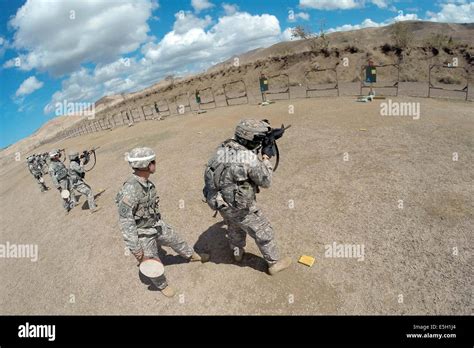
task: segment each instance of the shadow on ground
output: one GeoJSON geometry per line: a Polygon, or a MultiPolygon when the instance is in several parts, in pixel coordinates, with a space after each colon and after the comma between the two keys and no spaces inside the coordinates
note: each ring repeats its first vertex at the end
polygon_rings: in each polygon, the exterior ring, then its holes
{"type": "Polygon", "coordinates": [[[249,267],[261,272],[266,272],[267,268],[267,263],[263,258],[251,253],[245,252],[242,262],[238,263],[234,261],[232,252],[229,247],[228,241],[226,237],[226,229],[222,227],[225,225],[223,221],[220,221],[211,226],[201,234],[194,246],[194,248],[198,253],[202,252],[210,254],[210,262],[217,264],[233,264],[240,267],[249,267]]]}

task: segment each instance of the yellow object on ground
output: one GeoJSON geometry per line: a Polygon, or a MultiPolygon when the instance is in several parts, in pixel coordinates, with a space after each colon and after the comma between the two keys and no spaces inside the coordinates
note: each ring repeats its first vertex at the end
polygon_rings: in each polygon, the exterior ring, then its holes
{"type": "Polygon", "coordinates": [[[315,258],[306,255],[302,255],[298,261],[298,262],[310,267],[314,264],[315,260],[315,258]]]}

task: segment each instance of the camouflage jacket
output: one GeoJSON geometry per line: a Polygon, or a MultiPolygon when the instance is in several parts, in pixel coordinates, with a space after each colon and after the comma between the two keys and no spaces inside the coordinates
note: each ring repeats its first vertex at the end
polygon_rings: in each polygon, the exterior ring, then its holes
{"type": "Polygon", "coordinates": [[[161,217],[159,211],[159,198],[156,191],[155,186],[151,181],[144,179],[132,174],[124,184],[122,188],[118,193],[115,200],[118,207],[119,219],[119,223],[124,239],[126,246],[133,252],[139,251],[141,247],[138,241],[139,236],[144,235],[152,235],[157,233],[157,230],[154,228],[161,217]]]}
{"type": "Polygon", "coordinates": [[[224,201],[232,207],[238,209],[250,209],[255,206],[256,199],[256,195],[259,191],[259,187],[266,188],[270,187],[272,179],[273,168],[269,160],[263,160],[259,158],[257,154],[232,139],[225,142],[218,147],[214,156],[209,162],[213,167],[220,163],[224,165],[222,171],[218,171],[218,176],[215,180],[224,201]]]}
{"type": "Polygon", "coordinates": [[[54,186],[58,188],[60,185],[59,183],[64,180],[68,180],[68,172],[66,167],[63,162],[62,162],[58,160],[51,160],[49,164],[49,173],[53,182],[54,186]]]}
{"type": "Polygon", "coordinates": [[[70,181],[72,185],[77,185],[83,182],[83,179],[85,175],[85,171],[82,165],[76,161],[71,161],[69,165],[69,169],[68,172],[70,181]]]}
{"type": "Polygon", "coordinates": [[[43,173],[42,172],[41,168],[38,163],[37,160],[32,161],[34,162],[28,163],[28,168],[31,174],[36,177],[38,176],[42,176],[43,173]]]}

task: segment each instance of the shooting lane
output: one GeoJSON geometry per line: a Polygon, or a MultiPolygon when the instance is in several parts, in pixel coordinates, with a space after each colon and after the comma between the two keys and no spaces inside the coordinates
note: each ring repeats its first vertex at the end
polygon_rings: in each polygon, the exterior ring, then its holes
{"type": "MultiPolygon", "coordinates": [[[[432,90],[446,91],[458,93],[464,93],[466,102],[468,100],[469,90],[469,69],[466,67],[453,66],[452,64],[444,65],[438,64],[434,64],[429,66],[429,70],[428,77],[429,75],[428,84],[428,97],[433,97],[431,93],[432,90]],[[435,85],[433,80],[434,76],[440,76],[436,73],[442,72],[440,71],[444,71],[461,73],[461,75],[465,81],[465,84],[461,84],[461,88],[450,88],[440,87],[439,85],[435,85]]],[[[442,79],[438,77],[438,83],[442,79]]],[[[456,86],[460,84],[452,84],[456,86]]],[[[453,77],[447,77],[452,78],[453,77]]]]}
{"type": "MultiPolygon", "coordinates": [[[[310,92],[332,91],[336,91],[338,96],[340,96],[338,76],[337,73],[337,66],[333,68],[326,68],[324,69],[316,68],[305,71],[304,75],[305,85],[305,97],[310,99],[310,92]],[[333,72],[334,74],[335,83],[334,86],[327,86],[333,82],[323,83],[312,83],[310,80],[310,75],[314,74],[319,75],[327,74],[329,72],[333,72]]],[[[328,97],[324,95],[320,97],[328,97]]],[[[318,97],[317,95],[312,97],[318,97]]]]}
{"type": "MultiPolygon", "coordinates": [[[[375,65],[370,59],[367,65],[362,65],[360,73],[361,78],[360,81],[360,95],[363,96],[363,89],[369,88],[369,95],[375,93],[373,89],[395,89],[395,96],[398,96],[400,75],[400,64],[391,64],[375,65]],[[382,80],[382,82],[378,79],[377,74],[382,69],[384,70],[396,68],[396,79],[392,81],[382,80]]],[[[382,95],[386,96],[386,94],[381,94],[377,92],[378,95],[382,95]]]]}
{"type": "Polygon", "coordinates": [[[165,97],[164,99],[158,100],[158,101],[154,103],[155,110],[157,114],[160,119],[164,119],[163,118],[171,115],[171,112],[168,101],[165,97]]]}
{"type": "MultiPolygon", "coordinates": [[[[262,96],[262,102],[267,102],[267,95],[272,95],[277,96],[281,94],[287,94],[287,99],[291,99],[290,88],[289,75],[285,73],[281,73],[267,77],[262,73],[259,79],[260,89],[262,96]]],[[[276,99],[282,99],[281,97],[276,99]]]]}
{"type": "Polygon", "coordinates": [[[190,113],[192,110],[189,98],[189,94],[190,93],[186,92],[185,93],[181,93],[177,95],[173,98],[176,108],[176,113],[180,115],[185,113],[186,112],[186,108],[189,108],[190,113]]]}
{"type": "Polygon", "coordinates": [[[211,104],[215,104],[212,108],[216,108],[217,106],[215,99],[214,93],[212,87],[206,87],[208,88],[198,89],[195,92],[195,99],[196,103],[198,106],[198,110],[206,110],[211,108],[202,108],[201,106],[203,105],[205,106],[211,104]]]}
{"type": "Polygon", "coordinates": [[[243,79],[232,81],[224,84],[223,87],[226,103],[227,106],[244,104],[245,103],[230,104],[229,101],[231,100],[235,100],[245,98],[246,100],[245,104],[248,104],[249,102],[247,90],[247,87],[243,79]],[[244,89],[243,93],[237,94],[236,96],[232,96],[228,95],[233,91],[230,90],[234,87],[239,85],[237,84],[242,84],[244,89]]]}

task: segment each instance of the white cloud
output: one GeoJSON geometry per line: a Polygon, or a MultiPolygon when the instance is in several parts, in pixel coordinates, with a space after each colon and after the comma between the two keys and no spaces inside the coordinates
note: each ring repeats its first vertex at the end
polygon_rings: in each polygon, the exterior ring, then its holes
{"type": "Polygon", "coordinates": [[[388,7],[392,0],[300,0],[300,6],[303,7],[322,10],[335,10],[340,9],[345,10],[365,7],[366,3],[370,3],[375,5],[379,8],[384,9],[388,7]]]}
{"type": "Polygon", "coordinates": [[[293,16],[289,16],[289,22],[295,22],[299,20],[299,19],[306,20],[306,21],[310,19],[310,15],[308,13],[304,12],[297,12],[299,13],[294,13],[293,16]]]}
{"type": "Polygon", "coordinates": [[[190,12],[183,12],[175,14],[176,21],[173,26],[173,31],[179,34],[183,34],[189,31],[194,28],[204,29],[209,26],[212,22],[212,18],[208,15],[203,18],[196,17],[195,15],[190,12]]]}
{"type": "Polygon", "coordinates": [[[387,8],[390,2],[390,0],[371,0],[371,2],[379,8],[383,8],[383,9],[387,8]]]}
{"type": "MultiPolygon", "coordinates": [[[[149,30],[147,20],[151,17],[153,9],[158,8],[158,2],[150,0],[137,0],[132,2],[123,0],[109,1],[54,1],[28,0],[17,12],[15,16],[9,21],[9,25],[15,30],[13,41],[13,47],[20,51],[21,64],[20,69],[27,71],[33,69],[50,72],[55,75],[67,74],[78,70],[81,64],[90,62],[97,63],[104,63],[112,61],[122,54],[134,51],[144,42],[149,39],[147,34],[149,30]]],[[[13,66],[12,60],[3,65],[8,68],[13,66]]]]}
{"type": "Polygon", "coordinates": [[[474,22],[474,2],[466,3],[463,1],[456,1],[456,3],[445,3],[441,5],[441,11],[437,13],[427,12],[428,20],[438,22],[461,23],[470,23],[474,22]],[[459,5],[455,4],[459,2],[459,5]]]}
{"type": "Polygon", "coordinates": [[[4,54],[9,44],[7,40],[4,38],[0,36],[0,58],[3,57],[4,54]]]}
{"type": "Polygon", "coordinates": [[[191,4],[195,11],[199,13],[200,11],[208,9],[214,7],[214,4],[213,4],[207,0],[191,0],[191,4]]]}
{"type": "Polygon", "coordinates": [[[280,38],[281,41],[293,41],[298,39],[292,37],[292,32],[293,28],[289,27],[284,30],[281,35],[280,38]]]}
{"type": "Polygon", "coordinates": [[[282,35],[278,20],[275,16],[265,14],[253,16],[247,13],[236,12],[232,15],[219,18],[218,22],[208,27],[211,22],[210,17],[198,18],[187,12],[183,18],[176,16],[174,30],[168,32],[158,43],[150,42],[142,47],[143,58],[132,57],[127,60],[119,60],[106,64],[99,64],[93,69],[82,68],[63,81],[61,90],[54,93],[48,106],[44,108],[45,113],[52,112],[54,103],[63,101],[74,102],[78,101],[92,102],[107,94],[114,94],[139,90],[149,86],[170,74],[180,75],[203,70],[235,54],[242,53],[255,48],[269,46],[282,40],[282,35]]]}
{"type": "Polygon", "coordinates": [[[172,68],[198,62],[217,62],[234,54],[264,46],[268,46],[277,42],[280,34],[280,28],[278,20],[275,16],[266,14],[252,16],[247,13],[238,12],[233,15],[219,18],[218,22],[207,31],[202,27],[194,27],[184,33],[174,31],[167,33],[158,44],[149,44],[144,47],[143,53],[146,58],[172,68]]]}
{"type": "Polygon", "coordinates": [[[397,17],[390,18],[382,22],[376,22],[368,18],[363,21],[362,23],[353,25],[349,24],[346,24],[335,28],[331,28],[326,31],[329,33],[341,31],[346,31],[362,29],[372,27],[377,27],[386,26],[392,24],[396,22],[411,20],[419,20],[418,15],[409,13],[405,14],[402,13],[396,16],[397,17]]]}
{"type": "Polygon", "coordinates": [[[304,8],[309,8],[323,10],[349,9],[360,7],[361,5],[360,1],[350,0],[300,0],[299,5],[304,8]]]}
{"type": "Polygon", "coordinates": [[[415,14],[409,13],[405,14],[401,13],[395,17],[394,18],[384,22],[386,24],[382,24],[385,25],[392,24],[392,23],[401,21],[418,20],[419,20],[418,16],[415,14]]]}
{"type": "Polygon", "coordinates": [[[43,82],[39,81],[35,76],[32,76],[23,81],[15,93],[16,97],[23,97],[30,94],[39,89],[43,86],[43,82]]]}
{"type": "Polygon", "coordinates": [[[232,15],[239,11],[239,9],[238,5],[234,4],[223,3],[222,6],[224,10],[226,15],[232,15]]]}
{"type": "MultiPolygon", "coordinates": [[[[437,13],[427,12],[428,18],[424,19],[437,22],[460,23],[472,23],[474,20],[474,2],[467,3],[463,0],[453,0],[441,4],[441,11],[437,13]]],[[[349,24],[344,25],[334,28],[328,29],[328,33],[339,31],[345,31],[361,29],[371,27],[377,27],[389,25],[396,22],[412,20],[423,20],[417,14],[413,13],[404,14],[401,10],[397,16],[388,19],[382,22],[375,22],[370,19],[365,19],[362,23],[353,25],[349,24]]]]}
{"type": "Polygon", "coordinates": [[[361,24],[352,25],[350,24],[346,24],[335,28],[331,28],[326,31],[329,33],[341,31],[346,31],[355,30],[372,27],[378,27],[383,25],[385,24],[375,22],[370,19],[366,18],[361,24]]]}

